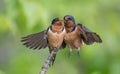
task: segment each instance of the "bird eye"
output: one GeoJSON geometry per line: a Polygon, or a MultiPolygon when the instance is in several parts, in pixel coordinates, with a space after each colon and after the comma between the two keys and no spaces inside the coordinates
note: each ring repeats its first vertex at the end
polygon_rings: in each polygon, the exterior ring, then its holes
{"type": "Polygon", "coordinates": [[[73,20],[70,18],[68,18],[68,20],[73,20]]]}
{"type": "Polygon", "coordinates": [[[71,18],[67,18],[70,20],[71,20],[71,18]]]}
{"type": "Polygon", "coordinates": [[[73,20],[71,18],[67,18],[64,20],[68,21],[69,20],[73,20]]]}

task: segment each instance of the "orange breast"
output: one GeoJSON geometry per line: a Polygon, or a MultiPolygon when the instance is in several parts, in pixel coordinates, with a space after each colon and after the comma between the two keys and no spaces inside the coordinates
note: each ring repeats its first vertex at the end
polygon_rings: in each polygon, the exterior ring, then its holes
{"type": "Polygon", "coordinates": [[[61,25],[52,25],[52,30],[53,32],[57,32],[62,31],[63,26],[61,25]]]}
{"type": "Polygon", "coordinates": [[[75,30],[76,31],[71,32],[66,34],[64,40],[65,38],[65,41],[70,48],[75,49],[79,49],[77,48],[82,47],[82,39],[80,37],[79,32],[78,34],[79,31],[77,27],[75,30]]]}

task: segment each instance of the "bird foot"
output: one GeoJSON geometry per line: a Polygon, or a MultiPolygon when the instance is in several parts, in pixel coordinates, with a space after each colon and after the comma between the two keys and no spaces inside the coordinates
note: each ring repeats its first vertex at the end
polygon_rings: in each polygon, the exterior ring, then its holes
{"type": "Polygon", "coordinates": [[[80,52],[78,51],[77,53],[80,58],[80,52]]]}

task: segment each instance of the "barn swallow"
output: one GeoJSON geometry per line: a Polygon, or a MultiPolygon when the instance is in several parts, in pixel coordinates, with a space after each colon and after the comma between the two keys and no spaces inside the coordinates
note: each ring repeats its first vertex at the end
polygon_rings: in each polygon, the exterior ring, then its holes
{"type": "MultiPolygon", "coordinates": [[[[38,33],[32,34],[25,37],[23,37],[21,41],[23,42],[23,46],[24,45],[27,47],[34,49],[42,49],[48,47],[49,49],[50,54],[51,52],[54,48],[60,49],[63,48],[65,48],[66,44],[64,43],[63,38],[66,32],[63,21],[61,21],[63,20],[59,18],[55,18],[54,20],[53,18],[51,25],[49,26],[47,30],[44,30],[38,33]]],[[[52,62],[51,62],[53,66],[55,60],[56,54],[53,56],[52,62]]]]}
{"type": "Polygon", "coordinates": [[[80,50],[85,42],[86,45],[90,45],[94,43],[94,42],[101,43],[102,43],[102,40],[99,35],[94,32],[93,32],[90,30],[84,25],[79,23],[80,24],[76,24],[75,21],[74,17],[71,15],[68,15],[64,16],[64,23],[66,31],[67,32],[64,39],[65,39],[65,43],[67,44],[70,49],[69,56],[71,55],[72,50],[76,49],[78,51],[78,55],[80,55],[80,50]]]}

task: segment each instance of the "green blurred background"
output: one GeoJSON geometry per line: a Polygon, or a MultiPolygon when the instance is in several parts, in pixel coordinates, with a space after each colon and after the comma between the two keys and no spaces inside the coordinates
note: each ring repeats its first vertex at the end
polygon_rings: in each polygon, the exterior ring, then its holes
{"type": "Polygon", "coordinates": [[[49,68],[47,71],[47,74],[120,74],[120,21],[120,0],[0,0],[0,74],[38,74],[44,62],[47,58],[49,54],[48,49],[48,48],[41,50],[31,50],[23,46],[21,42],[20,43],[20,38],[29,34],[35,33],[43,30],[47,28],[50,24],[52,19],[56,17],[64,18],[63,17],[64,15],[69,14],[73,15],[75,17],[76,21],[84,24],[91,30],[96,32],[100,35],[103,40],[103,44],[98,44],[96,43],[90,46],[84,45],[80,52],[81,52],[81,56],[79,57],[77,56],[77,52],[73,50],[73,55],[69,59],[68,55],[69,49],[67,48],[58,52],[56,60],[54,66],[49,68]]]}

